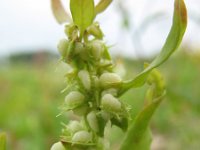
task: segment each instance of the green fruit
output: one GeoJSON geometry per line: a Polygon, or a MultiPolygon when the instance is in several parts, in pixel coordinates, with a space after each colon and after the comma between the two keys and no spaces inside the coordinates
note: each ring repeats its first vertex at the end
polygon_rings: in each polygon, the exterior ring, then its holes
{"type": "Polygon", "coordinates": [[[91,82],[89,72],[86,70],[81,70],[80,72],[79,70],[78,76],[83,85],[85,89],[90,90],[91,86],[91,82]]]}
{"type": "Polygon", "coordinates": [[[69,125],[67,127],[69,131],[73,134],[81,130],[83,130],[83,128],[81,124],[79,123],[81,122],[75,121],[70,121],[69,125]]]}
{"type": "Polygon", "coordinates": [[[99,132],[98,119],[97,121],[96,113],[93,111],[91,112],[87,115],[87,119],[88,123],[92,130],[96,131],[94,132],[99,132]]]}
{"type": "Polygon", "coordinates": [[[99,40],[95,40],[93,41],[89,44],[91,56],[95,59],[98,60],[100,60],[104,51],[105,48],[103,43],[99,40]]]}
{"type": "Polygon", "coordinates": [[[107,89],[103,91],[101,95],[104,96],[106,94],[110,94],[114,96],[117,96],[117,91],[118,93],[117,89],[111,88],[109,89],[107,89]]]}
{"type": "Polygon", "coordinates": [[[84,53],[84,47],[83,43],[79,42],[76,42],[75,45],[74,50],[75,52],[74,53],[78,55],[81,53],[84,53]]]}
{"type": "Polygon", "coordinates": [[[60,40],[60,41],[57,47],[59,52],[62,57],[65,57],[67,54],[68,49],[69,45],[69,41],[65,40],[67,39],[64,39],[60,40]]]}
{"type": "Polygon", "coordinates": [[[66,150],[62,143],[60,142],[56,142],[58,143],[54,143],[51,148],[50,150],[66,150]]]}
{"type": "Polygon", "coordinates": [[[113,87],[117,87],[121,84],[122,80],[120,76],[114,73],[103,73],[100,77],[100,83],[101,87],[106,88],[113,87]]]}
{"type": "Polygon", "coordinates": [[[101,105],[104,110],[111,112],[120,112],[122,108],[120,107],[122,107],[120,101],[112,95],[110,94],[106,94],[102,97],[101,101],[101,105]]]}
{"type": "Polygon", "coordinates": [[[72,138],[72,142],[75,143],[87,143],[91,142],[92,138],[92,136],[89,132],[85,131],[79,131],[77,132],[76,132],[72,138]]]}
{"type": "Polygon", "coordinates": [[[77,107],[84,103],[85,96],[81,93],[78,91],[73,91],[69,93],[65,98],[65,103],[67,107],[72,109],[77,107]]]}
{"type": "Polygon", "coordinates": [[[77,107],[73,109],[73,113],[79,116],[82,116],[86,114],[88,110],[88,105],[87,104],[83,104],[83,105],[77,107]]]}

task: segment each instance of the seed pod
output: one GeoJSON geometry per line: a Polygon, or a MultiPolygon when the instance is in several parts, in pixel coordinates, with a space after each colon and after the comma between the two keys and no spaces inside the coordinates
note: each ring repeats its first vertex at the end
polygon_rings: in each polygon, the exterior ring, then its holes
{"type": "Polygon", "coordinates": [[[89,143],[92,139],[92,137],[90,133],[86,131],[80,131],[76,132],[72,138],[72,142],[75,143],[89,143]]]}
{"type": "Polygon", "coordinates": [[[73,24],[68,24],[70,25],[66,25],[65,28],[65,33],[67,37],[70,37],[75,29],[76,29],[76,26],[73,24]]]}
{"type": "Polygon", "coordinates": [[[100,63],[99,65],[104,68],[106,68],[111,67],[109,68],[113,67],[113,65],[112,61],[104,59],[102,59],[101,58],[100,63]]]}
{"type": "Polygon", "coordinates": [[[69,107],[71,109],[75,108],[79,106],[84,103],[84,100],[85,98],[83,94],[77,91],[73,91],[69,93],[65,98],[65,102],[68,108],[69,107]]]}
{"type": "Polygon", "coordinates": [[[78,30],[77,26],[73,24],[68,24],[70,25],[66,25],[65,28],[65,33],[70,40],[74,40],[78,38],[78,30]]]}
{"type": "Polygon", "coordinates": [[[94,56],[94,59],[99,60],[101,57],[105,48],[103,43],[102,42],[98,40],[96,40],[92,41],[89,45],[89,47],[91,47],[90,51],[93,58],[94,56]]]}
{"type": "Polygon", "coordinates": [[[60,40],[60,41],[57,47],[59,52],[62,57],[65,57],[66,56],[69,44],[69,41],[65,40],[67,39],[64,39],[60,40]]]}
{"type": "Polygon", "coordinates": [[[88,123],[92,130],[96,131],[94,132],[99,132],[98,119],[97,121],[96,113],[93,111],[91,112],[87,115],[87,119],[88,123]]]}
{"type": "Polygon", "coordinates": [[[50,150],[66,150],[62,143],[60,142],[56,142],[58,143],[54,143],[51,148],[50,150]]]}
{"type": "Polygon", "coordinates": [[[86,70],[81,70],[80,72],[79,70],[78,76],[82,83],[85,88],[85,89],[90,90],[91,86],[91,82],[89,72],[86,70]]]}
{"type": "Polygon", "coordinates": [[[84,49],[84,47],[83,43],[80,42],[76,42],[75,45],[75,49],[74,47],[75,54],[78,54],[83,53],[84,49]]]}
{"type": "Polygon", "coordinates": [[[81,122],[75,121],[71,121],[67,127],[72,134],[73,134],[81,130],[83,130],[83,128],[81,124],[79,123],[81,122]]]}
{"type": "Polygon", "coordinates": [[[111,114],[106,111],[102,110],[101,110],[100,114],[103,119],[107,121],[110,120],[111,116],[111,114]]]}
{"type": "Polygon", "coordinates": [[[110,94],[114,96],[117,96],[117,89],[111,88],[110,89],[104,90],[101,95],[104,96],[106,94],[110,94]]]}
{"type": "Polygon", "coordinates": [[[101,101],[101,105],[104,110],[111,112],[117,112],[121,111],[121,104],[119,100],[112,95],[110,94],[106,94],[102,97],[101,101]]]}
{"type": "Polygon", "coordinates": [[[103,88],[116,87],[117,87],[121,84],[122,80],[120,76],[114,73],[103,73],[100,77],[100,83],[103,88]]]}

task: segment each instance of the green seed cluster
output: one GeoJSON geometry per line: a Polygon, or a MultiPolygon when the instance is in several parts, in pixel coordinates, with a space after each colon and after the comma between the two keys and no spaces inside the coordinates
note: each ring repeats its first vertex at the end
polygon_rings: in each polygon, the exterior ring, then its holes
{"type": "Polygon", "coordinates": [[[107,124],[116,125],[126,131],[128,119],[128,112],[127,108],[124,103],[121,102],[118,97],[118,92],[122,84],[122,80],[120,76],[113,72],[113,64],[110,56],[108,50],[108,48],[102,40],[103,36],[101,29],[99,27],[98,23],[94,23],[85,30],[83,37],[80,37],[80,32],[77,26],[73,24],[67,25],[65,31],[67,38],[60,41],[58,45],[58,49],[60,53],[62,61],[71,65],[73,69],[71,72],[66,75],[68,85],[67,85],[65,101],[63,107],[63,111],[71,111],[78,116],[79,116],[79,120],[70,121],[69,124],[64,127],[61,140],[72,149],[72,147],[79,147],[83,146],[88,149],[94,146],[98,146],[93,149],[105,149],[102,144],[102,140],[104,136],[104,131],[107,124]]]}

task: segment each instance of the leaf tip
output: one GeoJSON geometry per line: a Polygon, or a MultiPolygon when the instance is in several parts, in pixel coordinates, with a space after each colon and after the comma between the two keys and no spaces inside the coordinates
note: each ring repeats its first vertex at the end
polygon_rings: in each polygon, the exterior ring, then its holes
{"type": "Polygon", "coordinates": [[[186,26],[187,22],[187,10],[184,0],[175,0],[175,10],[180,14],[180,18],[183,24],[184,23],[186,26]]]}

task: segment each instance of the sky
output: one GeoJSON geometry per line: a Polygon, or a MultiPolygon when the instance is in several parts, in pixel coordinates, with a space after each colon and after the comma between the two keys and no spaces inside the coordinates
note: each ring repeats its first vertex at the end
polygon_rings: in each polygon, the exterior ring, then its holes
{"type": "MultiPolygon", "coordinates": [[[[127,8],[131,22],[131,31],[121,28],[121,19],[119,11],[117,8],[117,0],[114,0],[111,6],[104,13],[99,15],[96,19],[100,22],[101,27],[105,35],[105,40],[108,45],[112,45],[111,53],[132,57],[152,55],[158,53],[163,44],[168,33],[171,25],[173,6],[173,0],[123,0],[123,5],[127,8]],[[133,43],[137,43],[134,37],[135,29],[139,28],[143,20],[149,15],[156,12],[160,12],[164,14],[162,18],[152,24],[145,30],[144,30],[140,36],[140,42],[142,46],[137,50],[133,43]]],[[[33,50],[33,51],[47,49],[57,53],[56,47],[59,40],[66,37],[63,31],[64,27],[56,22],[52,14],[50,6],[50,0],[0,0],[0,56],[8,56],[14,53],[23,51],[27,52],[33,50]]],[[[200,25],[191,19],[188,25],[188,29],[184,38],[184,43],[190,43],[194,47],[199,47],[200,39],[200,25]]],[[[196,14],[196,16],[200,18],[200,0],[185,0],[188,10],[189,15],[196,14]]],[[[63,4],[67,7],[69,0],[62,0],[63,4]]]]}

